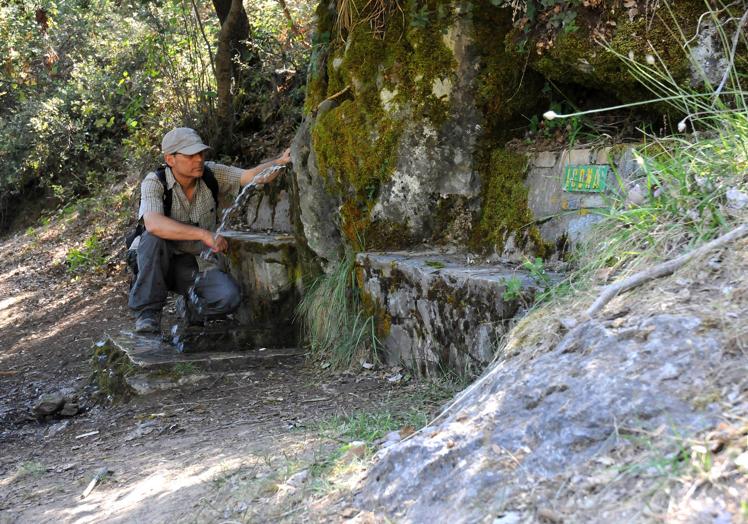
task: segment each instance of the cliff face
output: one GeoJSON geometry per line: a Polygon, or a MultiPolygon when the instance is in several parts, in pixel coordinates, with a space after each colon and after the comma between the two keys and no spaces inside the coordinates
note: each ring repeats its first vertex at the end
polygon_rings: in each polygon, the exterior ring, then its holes
{"type": "Polygon", "coordinates": [[[710,53],[716,33],[704,23],[696,33],[696,24],[702,5],[694,0],[680,0],[656,13],[629,1],[625,7],[593,1],[578,6],[561,2],[530,12],[531,1],[518,11],[495,2],[379,1],[360,6],[352,1],[321,2],[317,8],[318,27],[308,85],[305,122],[295,141],[299,204],[299,232],[313,252],[325,260],[335,259],[343,242],[359,250],[394,250],[428,243],[502,254],[507,244],[535,254],[547,254],[551,247],[542,242],[527,206],[524,157],[507,150],[506,143],[530,130],[545,136],[569,137],[567,124],[541,123],[538,116],[557,98],[567,98],[566,108],[597,107],[651,96],[632,77],[624,60],[658,60],[674,78],[686,85],[705,76],[713,80],[719,70],[719,54],[710,53]],[[697,35],[693,44],[701,55],[702,75],[676,41],[677,31],[697,35]]]}

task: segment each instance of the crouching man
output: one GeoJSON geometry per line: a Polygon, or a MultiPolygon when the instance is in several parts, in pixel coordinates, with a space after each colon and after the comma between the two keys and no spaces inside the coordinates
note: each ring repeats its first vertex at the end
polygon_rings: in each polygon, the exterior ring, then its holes
{"type": "Polygon", "coordinates": [[[217,223],[218,201],[220,194],[236,195],[241,187],[251,182],[259,185],[271,182],[279,175],[280,169],[259,177],[262,171],[274,165],[286,165],[290,160],[290,153],[288,149],[277,159],[246,170],[205,161],[204,153],[209,148],[194,130],[187,128],[176,128],[166,134],[162,141],[162,151],[166,165],[155,172],[149,173],[142,182],[139,218],[145,228],[137,244],[137,256],[138,274],[129,294],[129,307],[137,313],[135,332],[160,332],[161,311],[170,290],[182,295],[177,301],[178,313],[193,324],[228,314],[236,310],[240,303],[241,294],[239,286],[231,276],[219,267],[202,259],[199,255],[206,248],[215,253],[222,253],[229,247],[226,239],[214,233],[217,223]]]}

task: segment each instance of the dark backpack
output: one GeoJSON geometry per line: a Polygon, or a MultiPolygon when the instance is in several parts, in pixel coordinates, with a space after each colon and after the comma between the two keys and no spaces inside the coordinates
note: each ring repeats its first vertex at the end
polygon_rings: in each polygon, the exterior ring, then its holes
{"type": "MultiPolygon", "coordinates": [[[[135,251],[129,249],[136,238],[142,235],[145,230],[146,230],[142,220],[138,220],[137,227],[125,236],[125,242],[127,250],[126,263],[136,277],[138,273],[137,260],[137,255],[135,251]]],[[[165,172],[166,166],[161,165],[155,172],[164,189],[163,202],[164,216],[169,217],[171,212],[172,198],[172,190],[168,188],[165,172]]],[[[219,191],[218,182],[213,172],[208,167],[204,167],[202,179],[211,192],[217,210],[218,204],[218,193],[219,191]]]]}

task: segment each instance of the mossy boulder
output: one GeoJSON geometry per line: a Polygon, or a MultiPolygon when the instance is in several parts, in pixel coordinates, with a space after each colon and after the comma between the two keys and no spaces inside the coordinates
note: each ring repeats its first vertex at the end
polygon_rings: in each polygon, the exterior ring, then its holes
{"type": "MultiPolygon", "coordinates": [[[[706,10],[704,2],[697,0],[672,0],[668,5],[646,14],[643,9],[634,11],[604,2],[588,7],[576,6],[576,25],[571,29],[560,28],[556,31],[530,31],[529,37],[516,29],[507,40],[508,46],[521,44],[530,49],[530,67],[549,80],[566,85],[576,85],[586,89],[603,91],[623,102],[651,98],[652,94],[631,74],[631,69],[625,62],[626,58],[651,67],[653,59],[658,69],[686,87],[698,76],[692,54],[684,49],[684,35],[695,36],[699,18],[706,10]]],[[[692,47],[698,47],[701,43],[693,40],[692,47]]]]}
{"type": "MultiPolygon", "coordinates": [[[[322,234],[302,215],[303,231],[315,238],[309,245],[313,253],[324,243],[324,258],[331,256],[330,244],[343,242],[357,249],[392,250],[428,244],[456,244],[483,251],[504,252],[507,239],[514,238],[519,246],[540,255],[546,250],[532,224],[520,169],[514,167],[505,143],[523,133],[531,119],[548,109],[553,92],[571,93],[570,107],[596,107],[652,97],[631,74],[626,59],[646,65],[649,54],[677,83],[692,85],[705,77],[714,84],[724,67],[715,42],[716,32],[704,18],[688,52],[682,48],[683,35],[694,35],[705,6],[698,0],[675,0],[654,12],[641,2],[627,3],[626,7],[608,2],[560,2],[533,13],[495,6],[496,2],[405,0],[374,13],[375,2],[364,4],[348,22],[339,20],[335,2],[321,1],[317,10],[318,24],[307,95],[309,160],[314,158],[316,174],[321,180],[311,184],[320,196],[307,198],[327,206],[321,214],[336,218],[336,242],[319,242],[320,237],[333,238],[331,231],[322,234]]],[[[742,63],[740,48],[736,62],[742,63]]]]}
{"type": "MultiPolygon", "coordinates": [[[[320,35],[315,41],[324,42],[315,51],[308,90],[308,141],[300,144],[316,162],[314,169],[303,169],[303,190],[326,193],[319,200],[337,206],[327,212],[336,217],[338,229],[346,243],[358,249],[398,250],[425,242],[467,244],[481,216],[480,206],[483,190],[476,154],[486,146],[480,140],[489,134],[494,140],[488,149],[493,149],[497,137],[507,138],[520,113],[536,105],[541,84],[534,72],[518,70],[519,54],[506,50],[502,43],[512,27],[510,10],[486,13],[466,2],[409,1],[402,4],[402,11],[393,10],[386,19],[374,23],[363,10],[354,25],[341,29],[327,3],[319,4],[320,35]],[[313,171],[323,180],[312,187],[307,176],[313,171]]],[[[301,212],[302,229],[318,240],[318,226],[306,220],[301,212]]],[[[322,257],[328,257],[331,249],[323,249],[322,257]]]]}

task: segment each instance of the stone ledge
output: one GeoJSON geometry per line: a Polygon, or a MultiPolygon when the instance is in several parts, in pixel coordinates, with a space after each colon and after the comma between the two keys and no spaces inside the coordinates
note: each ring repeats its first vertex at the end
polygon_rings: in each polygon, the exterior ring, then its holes
{"type": "Polygon", "coordinates": [[[94,370],[94,376],[100,390],[113,400],[126,400],[135,395],[143,395],[165,390],[192,385],[234,372],[239,372],[254,368],[272,366],[283,360],[303,357],[304,352],[296,348],[258,348],[236,352],[235,347],[220,345],[206,335],[205,341],[222,350],[204,351],[181,353],[159,335],[140,335],[124,331],[116,335],[105,335],[104,339],[96,344],[91,362],[94,370]]]}
{"type": "MultiPolygon", "coordinates": [[[[296,348],[255,348],[241,350],[228,346],[221,350],[209,350],[181,353],[172,345],[162,339],[159,335],[149,336],[126,332],[122,332],[116,336],[107,335],[106,340],[125,355],[135,369],[143,371],[170,371],[176,366],[188,364],[196,369],[204,371],[214,371],[235,370],[268,365],[283,359],[297,357],[303,355],[303,351],[296,348]]],[[[216,347],[215,340],[211,339],[214,343],[213,347],[216,347]]]]}
{"type": "Polygon", "coordinates": [[[385,358],[389,363],[405,365],[420,374],[429,375],[438,371],[451,371],[463,375],[478,371],[491,361],[510,320],[516,315],[523,301],[529,301],[539,288],[527,272],[505,265],[468,265],[466,255],[448,255],[433,251],[418,252],[362,253],[357,256],[357,272],[367,302],[373,306],[383,331],[382,342],[385,358]],[[521,285],[520,296],[512,300],[506,300],[507,281],[517,278],[521,285]]]}

